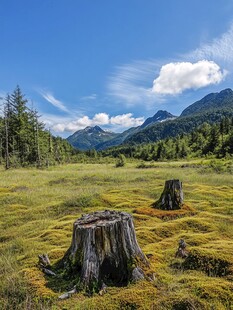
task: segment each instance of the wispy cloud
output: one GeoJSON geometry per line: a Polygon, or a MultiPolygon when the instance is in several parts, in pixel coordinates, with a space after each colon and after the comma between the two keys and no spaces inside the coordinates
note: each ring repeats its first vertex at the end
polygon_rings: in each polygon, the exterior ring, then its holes
{"type": "Polygon", "coordinates": [[[199,60],[204,59],[213,60],[217,62],[225,63],[225,64],[233,62],[233,23],[232,23],[228,30],[220,36],[219,37],[214,39],[210,42],[202,45],[198,48],[193,51],[192,51],[185,56],[191,58],[189,59],[199,60]]]}
{"type": "Polygon", "coordinates": [[[48,91],[40,90],[39,92],[44,99],[60,110],[64,112],[69,113],[69,111],[65,105],[60,100],[56,99],[52,93],[48,91]]]}
{"type": "Polygon", "coordinates": [[[130,127],[137,126],[141,125],[144,121],[144,117],[134,118],[132,113],[123,114],[121,115],[111,116],[106,113],[97,113],[91,118],[85,115],[76,119],[55,117],[52,115],[47,115],[43,117],[43,120],[47,126],[51,128],[55,133],[74,132],[78,130],[83,129],[88,126],[96,126],[94,125],[113,127],[117,130],[124,129],[130,127]]]}
{"type": "Polygon", "coordinates": [[[92,94],[88,96],[84,96],[80,98],[80,100],[85,101],[93,100],[97,99],[97,94],[93,93],[95,94],[92,94]]]}
{"type": "Polygon", "coordinates": [[[129,64],[124,65],[116,67],[114,73],[109,77],[107,88],[110,95],[129,106],[143,103],[146,106],[151,104],[157,101],[159,103],[162,99],[155,94],[151,92],[152,83],[156,72],[159,72],[159,62],[150,60],[152,61],[135,61],[129,64]]]}

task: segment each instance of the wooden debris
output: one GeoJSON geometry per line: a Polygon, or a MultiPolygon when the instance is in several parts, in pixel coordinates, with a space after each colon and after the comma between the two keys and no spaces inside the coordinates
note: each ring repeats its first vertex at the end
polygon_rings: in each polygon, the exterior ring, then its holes
{"type": "Polygon", "coordinates": [[[46,275],[51,276],[57,276],[55,275],[57,274],[52,271],[46,268],[43,268],[41,269],[46,275]]]}
{"type": "Polygon", "coordinates": [[[39,267],[42,271],[43,272],[47,275],[50,276],[56,276],[56,272],[55,274],[51,269],[50,271],[51,264],[49,259],[48,254],[40,254],[42,255],[38,255],[39,261],[39,267]]]}
{"type": "Polygon", "coordinates": [[[69,291],[64,293],[58,297],[58,298],[62,300],[72,297],[70,296],[74,294],[78,291],[77,290],[75,285],[73,289],[69,291]]]}
{"type": "Polygon", "coordinates": [[[43,267],[47,267],[51,265],[50,262],[48,255],[49,254],[40,254],[42,255],[38,255],[39,261],[39,266],[43,267]]]}

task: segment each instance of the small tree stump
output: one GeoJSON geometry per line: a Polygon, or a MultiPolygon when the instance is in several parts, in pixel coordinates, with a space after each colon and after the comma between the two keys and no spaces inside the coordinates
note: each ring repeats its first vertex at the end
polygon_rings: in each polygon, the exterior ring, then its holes
{"type": "Polygon", "coordinates": [[[182,258],[186,258],[188,256],[188,252],[186,250],[186,244],[184,240],[182,239],[180,239],[178,244],[178,248],[176,252],[175,257],[182,258]]]}
{"type": "Polygon", "coordinates": [[[180,209],[183,203],[183,195],[182,184],[183,183],[178,180],[167,180],[165,183],[164,189],[159,200],[155,202],[152,206],[159,209],[166,210],[175,210],[180,209]]]}
{"type": "Polygon", "coordinates": [[[65,269],[65,273],[68,278],[73,279],[83,288],[89,291],[99,291],[103,285],[115,285],[120,286],[126,284],[130,281],[135,279],[135,273],[140,280],[143,276],[143,272],[140,271],[140,277],[136,270],[139,262],[143,264],[148,265],[147,259],[141,250],[137,242],[132,217],[130,214],[123,212],[105,211],[88,214],[83,216],[74,222],[72,241],[70,247],[61,261],[60,267],[65,269]]]}

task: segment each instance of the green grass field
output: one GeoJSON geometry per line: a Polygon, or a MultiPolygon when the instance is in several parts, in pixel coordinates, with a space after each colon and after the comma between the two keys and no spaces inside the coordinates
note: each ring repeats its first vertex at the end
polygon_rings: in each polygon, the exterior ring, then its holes
{"type": "Polygon", "coordinates": [[[115,168],[114,164],[75,164],[49,168],[48,170],[22,169],[5,171],[0,167],[0,304],[0,309],[149,309],[213,309],[233,309],[233,179],[230,169],[218,169],[218,167],[233,165],[228,161],[216,166],[194,161],[187,163],[183,162],[157,163],[151,168],[137,169],[137,163],[128,163],[125,167],[115,168]],[[112,209],[132,213],[138,241],[145,254],[150,254],[150,269],[146,271],[148,275],[154,273],[154,281],[143,281],[123,287],[110,287],[104,296],[94,294],[91,298],[82,293],[75,294],[69,300],[59,301],[58,297],[63,291],[59,292],[61,285],[57,282],[57,289],[52,289],[43,273],[37,268],[38,254],[47,253],[53,263],[62,258],[71,243],[72,227],[74,221],[84,213],[106,209],[112,209]],[[170,212],[151,209],[151,204],[160,197],[165,181],[173,178],[182,180],[185,199],[185,206],[182,210],[170,212]],[[186,240],[188,250],[191,254],[192,261],[185,265],[182,260],[175,257],[178,241],[182,238],[186,240]]]}

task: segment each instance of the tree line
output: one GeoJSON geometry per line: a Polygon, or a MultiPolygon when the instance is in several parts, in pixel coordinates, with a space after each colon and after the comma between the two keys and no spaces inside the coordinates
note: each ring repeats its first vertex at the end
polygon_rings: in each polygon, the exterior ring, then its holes
{"type": "Polygon", "coordinates": [[[170,160],[186,158],[194,158],[208,156],[213,156],[219,158],[221,158],[233,155],[233,117],[228,117],[224,116],[220,121],[214,124],[204,123],[188,134],[182,134],[172,138],[168,138],[157,141],[159,142],[134,145],[124,145],[112,148],[101,152],[102,156],[110,156],[117,157],[122,154],[129,158],[135,158],[147,161],[154,160],[156,161],[161,160],[170,160]]]}
{"type": "Polygon", "coordinates": [[[49,132],[51,131],[45,129],[45,125],[40,121],[40,117],[37,110],[32,107],[29,109],[28,101],[23,94],[19,86],[17,86],[13,93],[7,95],[1,107],[2,115],[0,118],[0,163],[5,164],[5,168],[8,169],[12,167],[27,166],[33,165],[38,167],[42,167],[69,161],[73,151],[72,146],[65,140],[59,137],[55,137],[49,132]]]}

